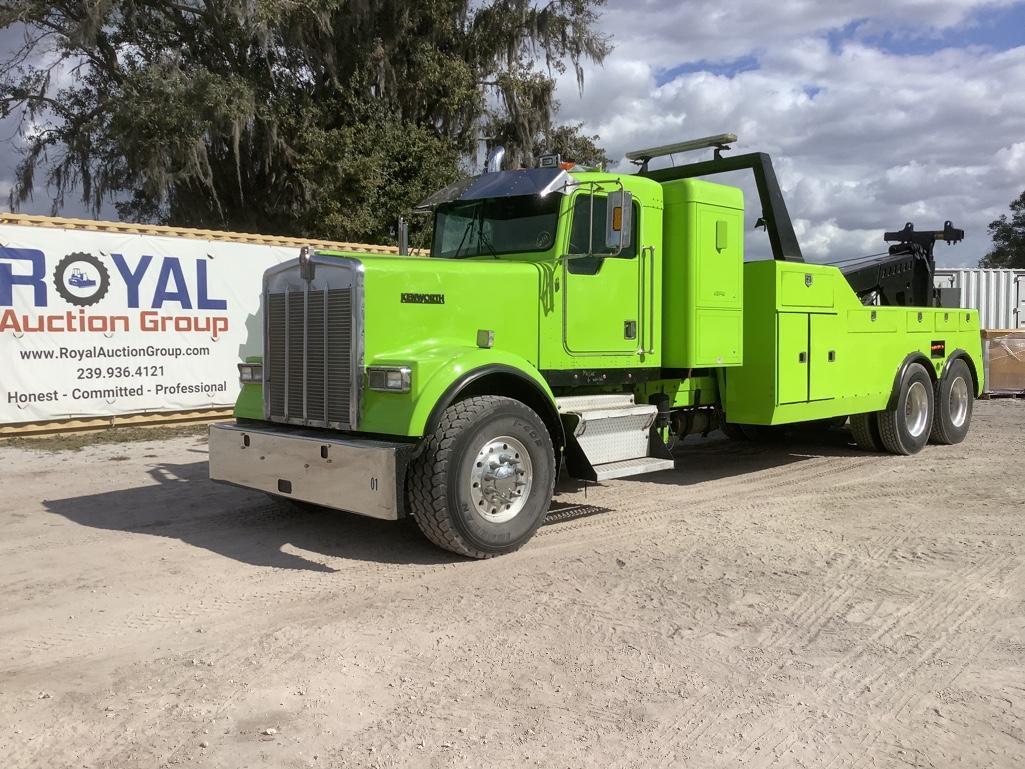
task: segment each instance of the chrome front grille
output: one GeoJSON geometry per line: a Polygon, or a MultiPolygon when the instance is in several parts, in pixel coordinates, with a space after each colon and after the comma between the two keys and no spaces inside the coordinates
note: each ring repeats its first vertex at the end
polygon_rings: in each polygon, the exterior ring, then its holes
{"type": "Polygon", "coordinates": [[[265,298],[264,402],[266,418],[271,421],[354,430],[357,422],[361,332],[358,313],[358,292],[353,270],[339,267],[336,263],[317,264],[316,280],[299,282],[297,273],[279,276],[277,280],[282,286],[269,285],[265,298]]]}

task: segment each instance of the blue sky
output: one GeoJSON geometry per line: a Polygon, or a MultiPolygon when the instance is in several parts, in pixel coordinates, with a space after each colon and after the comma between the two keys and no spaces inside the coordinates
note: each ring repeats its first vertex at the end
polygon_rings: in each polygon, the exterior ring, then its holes
{"type": "Polygon", "coordinates": [[[921,55],[934,53],[945,48],[955,48],[984,47],[994,51],[1005,51],[1025,44],[1025,3],[1003,7],[983,7],[974,9],[963,23],[943,29],[932,28],[927,25],[882,29],[871,24],[871,19],[858,19],[838,29],[828,33],[828,39],[835,50],[839,50],[847,41],[858,40],[890,53],[908,55],[921,55]]]}
{"type": "MultiPolygon", "coordinates": [[[[992,51],[1004,51],[1025,45],[1025,3],[1008,7],[977,8],[962,24],[944,29],[936,29],[927,25],[880,28],[871,17],[857,18],[838,28],[827,30],[825,36],[834,52],[839,53],[845,44],[857,42],[897,55],[927,55],[949,48],[983,47],[992,51]]],[[[759,68],[758,47],[750,53],[733,59],[684,61],[674,66],[655,71],[655,83],[660,86],[688,73],[705,72],[730,77],[759,68]]]]}

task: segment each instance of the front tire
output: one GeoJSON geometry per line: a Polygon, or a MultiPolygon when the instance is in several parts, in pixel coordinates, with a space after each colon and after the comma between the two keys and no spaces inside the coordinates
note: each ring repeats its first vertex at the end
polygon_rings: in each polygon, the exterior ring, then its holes
{"type": "Polygon", "coordinates": [[[553,444],[545,424],[533,410],[516,400],[495,396],[477,396],[455,403],[444,412],[435,431],[427,437],[423,452],[411,464],[408,479],[410,511],[423,534],[437,546],[471,558],[487,558],[517,550],[532,537],[546,515],[551,500],[556,476],[553,444]]]}
{"type": "Polygon", "coordinates": [[[961,358],[951,363],[945,374],[935,385],[935,413],[930,438],[933,443],[948,445],[960,443],[967,436],[973,412],[974,386],[968,366],[961,358]]]}
{"type": "Polygon", "coordinates": [[[916,453],[922,449],[928,441],[932,427],[934,408],[934,394],[933,381],[924,367],[918,363],[913,363],[908,368],[901,382],[894,407],[878,412],[878,423],[881,439],[885,448],[893,454],[908,455],[916,453]]]}

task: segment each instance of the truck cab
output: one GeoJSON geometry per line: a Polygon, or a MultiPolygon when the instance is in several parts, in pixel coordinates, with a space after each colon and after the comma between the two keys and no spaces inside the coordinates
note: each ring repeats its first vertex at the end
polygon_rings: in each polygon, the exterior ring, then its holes
{"type": "Polygon", "coordinates": [[[719,429],[735,439],[752,439],[792,424],[851,419],[853,438],[866,449],[911,455],[928,442],[951,443],[962,440],[970,422],[972,398],[981,392],[981,345],[976,311],[940,307],[921,291],[886,292],[901,263],[914,275],[933,257],[920,232],[899,247],[875,284],[861,271],[853,282],[837,267],[804,263],[768,155],[721,156],[734,138],[727,135],[633,153],[642,168],[634,175],[582,169],[549,157],[539,169],[492,170],[442,189],[421,204],[435,222],[429,255],[387,256],[303,249],[298,258],[267,270],[263,288],[263,356],[240,365],[242,387],[233,424],[210,428],[210,477],[300,502],[390,519],[411,515],[433,543],[468,557],[490,557],[522,547],[544,519],[559,473],[590,482],[673,469],[672,444],[682,435],[719,429]],[[744,263],[744,199],[741,189],[713,182],[711,176],[739,168],[753,170],[774,259],[744,263]],[[714,160],[650,171],[647,162],[665,153],[714,148],[714,160]],[[880,303],[895,294],[920,306],[880,303]]]}

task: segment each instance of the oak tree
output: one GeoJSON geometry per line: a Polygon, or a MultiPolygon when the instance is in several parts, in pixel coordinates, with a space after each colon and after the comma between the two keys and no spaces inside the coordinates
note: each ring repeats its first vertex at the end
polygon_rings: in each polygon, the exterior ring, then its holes
{"type": "Polygon", "coordinates": [[[594,137],[583,136],[577,126],[557,126],[554,81],[562,73],[574,73],[582,88],[584,64],[603,60],[611,43],[596,27],[602,0],[424,0],[101,0],[97,2],[4,0],[0,4],[0,27],[22,32],[21,44],[0,66],[0,116],[21,115],[24,151],[11,196],[15,206],[44,185],[59,213],[68,195],[79,194],[95,211],[112,202],[123,218],[192,226],[354,240],[386,240],[398,215],[481,160],[476,156],[483,137],[505,142],[511,162],[528,164],[549,145],[600,158],[594,137]]]}

